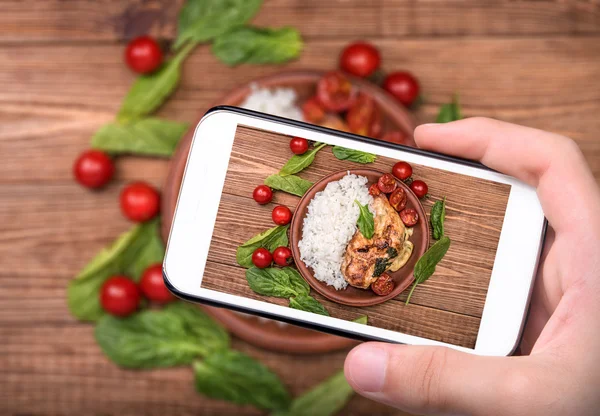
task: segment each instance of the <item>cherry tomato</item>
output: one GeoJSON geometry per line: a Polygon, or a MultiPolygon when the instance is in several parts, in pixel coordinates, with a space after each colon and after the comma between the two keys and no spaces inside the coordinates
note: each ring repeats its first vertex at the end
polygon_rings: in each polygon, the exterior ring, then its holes
{"type": "Polygon", "coordinates": [[[419,217],[417,211],[411,208],[407,208],[403,210],[402,210],[399,214],[402,221],[405,225],[410,227],[415,225],[418,221],[419,217]]]}
{"type": "Polygon", "coordinates": [[[371,284],[371,288],[376,295],[383,296],[388,295],[394,288],[394,283],[391,277],[387,273],[383,273],[375,282],[371,284]]]}
{"type": "Polygon", "coordinates": [[[308,149],[308,140],[299,137],[295,137],[290,140],[290,144],[289,145],[292,152],[297,155],[301,155],[305,153],[308,149]]]}
{"type": "Polygon", "coordinates": [[[406,162],[400,161],[395,164],[392,169],[392,172],[395,177],[403,181],[411,177],[413,172],[412,173],[412,169],[411,165],[406,162]]]}
{"type": "Polygon", "coordinates": [[[270,266],[273,260],[273,256],[267,249],[263,248],[258,248],[253,252],[252,257],[252,261],[255,266],[262,269],[270,266]]]}
{"type": "Polygon", "coordinates": [[[272,212],[272,218],[274,223],[278,225],[284,225],[288,224],[291,220],[292,214],[289,208],[285,206],[279,205],[274,208],[272,212]]]}
{"type": "Polygon", "coordinates": [[[356,134],[373,137],[378,137],[382,131],[382,119],[381,114],[374,101],[372,98],[364,94],[359,94],[357,98],[346,115],[346,121],[351,131],[356,134]]]}
{"type": "Polygon", "coordinates": [[[110,181],[114,173],[114,164],[107,154],[98,150],[89,150],[84,152],[78,157],[73,166],[73,172],[77,182],[86,187],[91,188],[98,188],[103,186],[110,181]]]}
{"type": "Polygon", "coordinates": [[[377,183],[377,185],[380,191],[387,194],[392,192],[396,189],[397,185],[397,184],[396,180],[392,174],[386,173],[380,177],[377,183]]]}
{"type": "Polygon", "coordinates": [[[117,275],[110,278],[102,285],[100,293],[100,303],[105,311],[113,315],[124,317],[129,315],[137,310],[140,300],[140,294],[137,285],[131,280],[124,276],[117,275]]]}
{"type": "Polygon", "coordinates": [[[370,185],[369,190],[368,190],[370,195],[373,196],[377,196],[381,194],[381,192],[379,188],[378,187],[377,183],[372,183],[374,184],[370,185]]]}
{"type": "Polygon", "coordinates": [[[416,196],[420,199],[424,198],[428,192],[428,187],[426,183],[421,180],[414,180],[410,185],[410,189],[414,192],[416,196]]]}
{"type": "Polygon", "coordinates": [[[348,110],[352,104],[356,94],[352,85],[348,78],[338,71],[333,71],[324,75],[319,81],[317,87],[317,97],[322,107],[329,111],[340,112],[348,110]]]}
{"type": "Polygon", "coordinates": [[[175,297],[167,288],[164,281],[162,271],[162,266],[160,263],[148,267],[144,272],[139,283],[140,290],[144,296],[150,300],[160,304],[164,304],[176,299],[175,297]]]}
{"type": "Polygon", "coordinates": [[[289,265],[293,263],[293,259],[291,250],[286,247],[282,246],[275,249],[273,253],[273,259],[276,264],[283,267],[289,265]]]}
{"type": "Polygon", "coordinates": [[[393,191],[389,197],[389,202],[392,207],[397,211],[402,211],[406,206],[407,202],[407,198],[406,193],[403,188],[398,188],[393,191]]]}
{"type": "Polygon", "coordinates": [[[254,189],[253,194],[253,199],[258,203],[262,205],[267,204],[272,200],[273,193],[272,190],[268,186],[264,185],[259,185],[254,189]]]}
{"type": "Polygon", "coordinates": [[[406,106],[410,106],[418,97],[420,90],[419,84],[415,77],[410,72],[395,72],[388,75],[383,82],[383,88],[396,98],[401,103],[406,106]]]}
{"type": "Polygon", "coordinates": [[[318,100],[317,97],[312,97],[305,102],[302,107],[303,115],[304,120],[311,123],[317,123],[321,121],[325,116],[325,112],[318,100]]]}
{"type": "Polygon", "coordinates": [[[347,46],[342,52],[340,59],[340,68],[347,73],[360,77],[367,77],[373,74],[380,66],[381,59],[379,51],[371,44],[364,42],[356,42],[347,46]]]}
{"type": "Polygon", "coordinates": [[[142,222],[150,220],[158,214],[160,206],[160,196],[157,190],[145,182],[135,182],[126,186],[122,191],[120,195],[120,204],[121,210],[125,217],[135,222],[142,222]]]}
{"type": "Polygon", "coordinates": [[[125,51],[125,60],[130,69],[136,73],[145,74],[155,71],[161,64],[163,60],[163,55],[159,45],[154,39],[148,36],[141,36],[130,41],[125,51]]]}

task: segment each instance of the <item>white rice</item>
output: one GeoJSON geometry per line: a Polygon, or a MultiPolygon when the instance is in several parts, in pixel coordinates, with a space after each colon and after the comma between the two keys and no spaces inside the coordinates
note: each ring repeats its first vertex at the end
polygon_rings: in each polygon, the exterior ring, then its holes
{"type": "Polygon", "coordinates": [[[298,244],[302,261],[313,270],[315,278],[338,290],[346,288],[347,284],[341,272],[341,266],[345,250],[347,245],[357,230],[356,224],[360,211],[354,200],[358,201],[363,205],[370,204],[373,200],[368,191],[367,184],[368,178],[352,174],[348,174],[338,181],[330,182],[323,191],[317,193],[308,206],[308,213],[304,220],[302,238],[298,244]]]}
{"type": "Polygon", "coordinates": [[[303,120],[302,111],[296,104],[297,96],[296,92],[291,88],[261,88],[252,83],[251,87],[252,91],[241,105],[241,107],[274,115],[297,120],[303,120]]]}

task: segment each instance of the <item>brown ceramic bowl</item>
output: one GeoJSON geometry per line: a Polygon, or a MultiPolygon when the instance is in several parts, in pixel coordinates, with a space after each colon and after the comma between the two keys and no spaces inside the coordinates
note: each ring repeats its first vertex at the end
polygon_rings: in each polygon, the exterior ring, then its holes
{"type": "MultiPolygon", "coordinates": [[[[429,244],[429,228],[426,214],[419,200],[406,184],[397,180],[398,186],[405,190],[407,197],[407,208],[412,208],[416,210],[419,216],[419,221],[414,227],[414,232],[410,239],[414,245],[413,252],[409,260],[402,268],[392,273],[388,272],[395,284],[394,289],[387,295],[381,297],[369,289],[362,289],[349,286],[345,289],[338,290],[316,279],[311,268],[305,265],[300,258],[298,243],[302,238],[302,234],[304,219],[308,212],[308,205],[317,192],[322,191],[330,182],[339,180],[349,172],[344,170],[328,175],[313,185],[301,199],[295,211],[290,228],[290,244],[294,259],[299,271],[313,289],[330,300],[344,305],[360,307],[370,306],[382,303],[397,296],[402,292],[414,281],[413,270],[417,261],[427,249],[429,244]]],[[[370,185],[376,182],[385,172],[372,169],[349,170],[354,174],[367,177],[370,185]]]]}

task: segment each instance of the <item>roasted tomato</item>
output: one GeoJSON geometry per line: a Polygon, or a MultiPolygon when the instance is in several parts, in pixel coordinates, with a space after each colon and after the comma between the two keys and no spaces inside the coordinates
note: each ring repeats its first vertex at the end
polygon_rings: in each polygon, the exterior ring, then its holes
{"type": "Polygon", "coordinates": [[[381,192],[379,188],[378,187],[377,183],[373,183],[369,188],[369,194],[372,196],[376,196],[381,194],[381,192]]]}
{"type": "Polygon", "coordinates": [[[396,180],[392,174],[386,173],[380,177],[377,183],[377,185],[380,191],[386,194],[392,193],[397,187],[397,183],[396,180]]]}
{"type": "Polygon", "coordinates": [[[317,97],[322,107],[329,111],[340,112],[348,110],[353,103],[356,94],[351,83],[348,78],[338,71],[333,71],[324,75],[318,83],[317,88],[317,97]]]}
{"type": "Polygon", "coordinates": [[[327,114],[322,121],[317,124],[324,127],[342,131],[346,132],[350,131],[347,125],[339,116],[331,114],[327,114]]]}
{"type": "Polygon", "coordinates": [[[325,111],[316,97],[312,97],[305,102],[302,107],[303,115],[305,121],[312,123],[317,123],[321,121],[325,116],[325,111]]]}
{"type": "Polygon", "coordinates": [[[372,137],[380,137],[382,130],[382,116],[373,99],[365,94],[359,94],[358,97],[346,115],[346,121],[351,131],[356,134],[372,137]]]}
{"type": "Polygon", "coordinates": [[[387,273],[383,273],[375,282],[371,284],[371,288],[376,295],[383,296],[388,295],[394,288],[394,283],[391,277],[387,273]]]}
{"type": "Polygon", "coordinates": [[[389,202],[392,207],[397,211],[402,211],[406,206],[407,202],[407,198],[406,193],[403,188],[398,188],[393,191],[389,197],[389,202]]]}
{"type": "Polygon", "coordinates": [[[411,227],[415,225],[418,221],[419,217],[417,211],[411,208],[407,208],[403,210],[399,213],[399,214],[402,221],[406,226],[411,227]]]}

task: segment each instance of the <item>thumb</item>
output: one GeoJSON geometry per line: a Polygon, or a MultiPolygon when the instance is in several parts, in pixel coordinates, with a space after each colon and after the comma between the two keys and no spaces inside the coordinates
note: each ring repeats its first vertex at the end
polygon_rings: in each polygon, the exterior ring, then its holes
{"type": "Polygon", "coordinates": [[[517,368],[525,357],[485,357],[473,355],[442,347],[429,347],[398,345],[370,342],[358,346],[349,353],[345,363],[345,376],[353,388],[362,395],[412,413],[423,414],[490,414],[491,409],[499,413],[514,397],[515,389],[523,385],[523,372],[517,368]]]}

